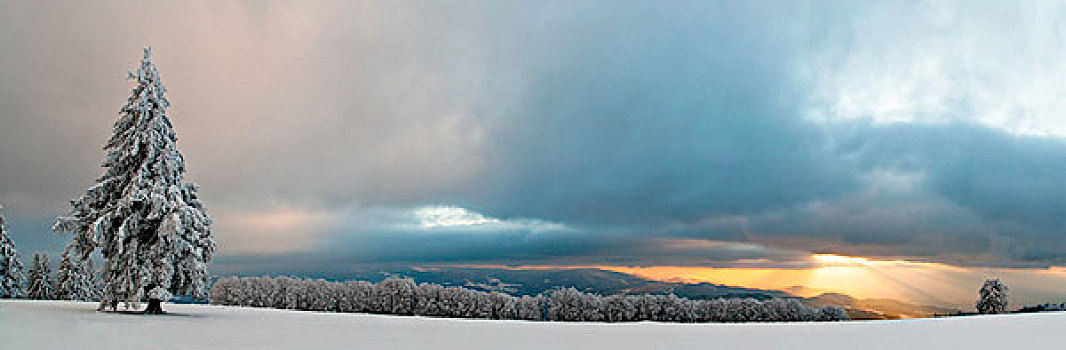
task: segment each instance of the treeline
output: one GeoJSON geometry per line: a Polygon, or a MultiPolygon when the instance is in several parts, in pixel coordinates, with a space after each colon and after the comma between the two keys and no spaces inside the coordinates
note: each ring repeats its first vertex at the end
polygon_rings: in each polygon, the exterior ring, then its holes
{"type": "Polygon", "coordinates": [[[1066,311],[1066,302],[1061,303],[1048,303],[1033,305],[1027,305],[1014,312],[1021,313],[1041,312],[1050,311],[1066,311]]]}
{"type": "Polygon", "coordinates": [[[391,278],[375,284],[364,281],[335,282],[284,277],[226,277],[218,280],[211,289],[209,297],[211,304],[336,312],[349,312],[465,318],[552,321],[628,322],[647,321],[694,323],[711,322],[776,322],[799,321],[839,321],[848,319],[844,311],[837,307],[811,308],[794,299],[774,299],[763,301],[752,299],[729,299],[693,300],[670,295],[621,295],[603,296],[582,292],[572,288],[557,289],[534,296],[516,296],[495,292],[486,292],[458,287],[447,287],[429,283],[418,284],[408,279],[391,278]]]}

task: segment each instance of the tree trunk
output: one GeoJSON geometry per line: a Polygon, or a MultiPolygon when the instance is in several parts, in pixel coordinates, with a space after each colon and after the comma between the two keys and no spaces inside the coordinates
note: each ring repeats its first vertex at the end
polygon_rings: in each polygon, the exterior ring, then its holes
{"type": "Polygon", "coordinates": [[[106,309],[109,305],[111,307],[113,312],[118,310],[117,309],[117,304],[118,304],[117,300],[109,300],[105,298],[103,300],[102,298],[98,307],[97,311],[106,311],[106,309]]]}
{"type": "MultiPolygon", "coordinates": [[[[148,305],[145,311],[145,314],[161,314],[166,313],[161,309],[162,300],[158,299],[150,298],[148,300],[148,305]]],[[[145,295],[150,295],[150,291],[155,288],[156,284],[151,284],[145,287],[145,295]]]]}
{"type": "Polygon", "coordinates": [[[161,307],[162,301],[158,299],[149,299],[147,307],[145,311],[146,314],[161,314],[165,313],[161,307]]]}

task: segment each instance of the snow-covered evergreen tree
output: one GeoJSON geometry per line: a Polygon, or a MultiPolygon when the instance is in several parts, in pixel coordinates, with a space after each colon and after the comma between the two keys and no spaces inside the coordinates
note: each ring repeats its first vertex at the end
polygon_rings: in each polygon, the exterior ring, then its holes
{"type": "Polygon", "coordinates": [[[61,300],[76,300],[85,301],[96,300],[99,296],[98,286],[92,266],[92,259],[81,259],[77,254],[71,254],[69,245],[67,249],[63,254],[56,273],[55,298],[61,300]]]}
{"type": "Polygon", "coordinates": [[[984,314],[989,314],[1004,313],[1008,311],[1009,303],[1008,299],[1009,295],[1007,286],[997,279],[988,279],[983,284],[979,292],[980,297],[975,306],[978,312],[984,314]]]}
{"type": "Polygon", "coordinates": [[[24,267],[18,257],[18,253],[7,231],[7,226],[2,211],[3,207],[0,205],[0,298],[16,298],[25,296],[25,291],[24,286],[25,282],[24,267]]]}
{"type": "Polygon", "coordinates": [[[114,124],[113,134],[104,147],[107,155],[103,163],[104,173],[83,196],[72,201],[72,209],[70,215],[57,218],[54,228],[57,232],[73,234],[73,249],[83,260],[98,248],[106,262],[100,271],[104,287],[101,308],[109,301],[114,309],[118,301],[126,302],[127,307],[136,307],[142,298],[148,297],[150,313],[162,312],[159,304],[173,293],[203,297],[207,281],[207,264],[212,258],[215,248],[209,218],[198,196],[196,184],[184,183],[185,163],[176,146],[177,138],[166,112],[169,104],[165,96],[166,90],[151,57],[151,48],[146,48],[138,69],[128,75],[136,84],[127,102],[121,107],[119,120],[114,124]]]}
{"type": "Polygon", "coordinates": [[[54,299],[55,293],[54,284],[52,276],[52,270],[47,253],[35,253],[33,263],[28,275],[29,283],[27,291],[28,298],[33,299],[45,300],[54,299]]]}

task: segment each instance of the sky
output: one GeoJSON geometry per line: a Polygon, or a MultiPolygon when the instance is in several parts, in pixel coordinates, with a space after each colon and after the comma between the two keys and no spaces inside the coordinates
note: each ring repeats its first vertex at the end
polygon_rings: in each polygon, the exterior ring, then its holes
{"type": "Polygon", "coordinates": [[[349,1],[28,2],[3,0],[0,6],[0,201],[21,251],[58,251],[66,238],[50,233],[50,223],[101,174],[102,147],[132,86],[125,78],[149,44],[169,92],[170,113],[189,172],[214,219],[219,271],[236,272],[287,267],[332,270],[368,263],[669,267],[692,268],[808,270],[821,266],[814,253],[966,270],[975,291],[984,276],[1023,281],[1066,279],[1066,261],[1066,99],[1066,2],[960,1],[838,2],[768,1],[349,1]]]}

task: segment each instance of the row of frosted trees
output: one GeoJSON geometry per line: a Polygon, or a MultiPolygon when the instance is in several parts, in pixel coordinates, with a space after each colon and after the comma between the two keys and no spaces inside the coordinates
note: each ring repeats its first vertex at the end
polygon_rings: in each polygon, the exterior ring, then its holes
{"type": "Polygon", "coordinates": [[[335,282],[284,277],[228,277],[217,280],[210,292],[211,304],[338,312],[358,312],[462,318],[503,319],[546,321],[632,322],[639,321],[680,322],[686,323],[711,322],[847,321],[846,313],[838,307],[811,308],[794,299],[774,299],[763,301],[752,299],[729,299],[693,300],[670,295],[621,295],[603,296],[581,292],[573,288],[556,289],[534,296],[512,296],[507,294],[425,283],[418,284],[408,279],[391,278],[375,284],[364,281],[335,282]]]}

